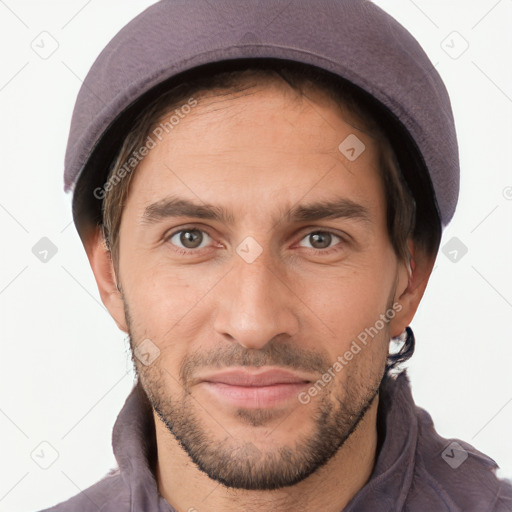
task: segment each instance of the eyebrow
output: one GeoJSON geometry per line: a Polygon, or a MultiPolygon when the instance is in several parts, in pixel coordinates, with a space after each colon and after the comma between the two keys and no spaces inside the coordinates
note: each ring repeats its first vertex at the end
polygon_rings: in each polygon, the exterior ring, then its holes
{"type": "MultiPolygon", "coordinates": [[[[146,207],[142,216],[142,223],[149,224],[157,223],[168,218],[179,217],[190,217],[218,221],[225,224],[234,224],[235,216],[232,212],[221,207],[208,204],[200,204],[187,199],[172,196],[161,200],[146,207]]],[[[281,220],[276,220],[276,224],[284,219],[290,222],[300,222],[342,218],[352,219],[369,223],[371,222],[369,211],[366,207],[347,198],[335,198],[331,200],[293,206],[279,216],[281,220]]]]}

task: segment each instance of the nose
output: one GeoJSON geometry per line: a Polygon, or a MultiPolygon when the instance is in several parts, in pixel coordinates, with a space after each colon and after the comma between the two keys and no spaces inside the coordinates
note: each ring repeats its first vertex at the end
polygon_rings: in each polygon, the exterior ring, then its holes
{"type": "Polygon", "coordinates": [[[215,331],[249,349],[260,349],[277,336],[294,336],[298,330],[299,324],[295,310],[298,299],[291,289],[290,285],[276,268],[270,265],[269,259],[262,254],[253,263],[248,263],[241,258],[235,257],[234,267],[222,281],[217,294],[217,312],[214,324],[215,331]]]}

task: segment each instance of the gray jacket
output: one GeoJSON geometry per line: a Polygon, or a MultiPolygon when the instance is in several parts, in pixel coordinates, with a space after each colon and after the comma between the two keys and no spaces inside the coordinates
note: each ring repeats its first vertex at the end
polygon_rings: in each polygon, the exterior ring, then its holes
{"type": "MultiPolygon", "coordinates": [[[[396,378],[386,378],[381,385],[378,418],[378,430],[381,443],[373,472],[368,482],[352,499],[342,512],[361,512],[365,511],[394,512],[512,512],[512,481],[497,479],[495,472],[497,465],[493,460],[463,441],[443,438],[436,433],[430,414],[416,406],[412,397],[408,376],[403,372],[396,378]]],[[[113,430],[112,443],[118,466],[98,482],[74,497],[44,512],[176,512],[159,493],[153,471],[156,458],[156,442],[151,407],[142,388],[136,383],[117,419],[113,430]]]]}

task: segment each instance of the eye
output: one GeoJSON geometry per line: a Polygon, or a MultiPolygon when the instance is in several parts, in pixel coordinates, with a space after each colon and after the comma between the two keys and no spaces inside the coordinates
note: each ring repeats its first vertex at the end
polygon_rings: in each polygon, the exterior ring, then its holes
{"type": "MultiPolygon", "coordinates": [[[[304,237],[301,241],[308,240],[310,241],[310,248],[317,250],[329,249],[332,242],[340,242],[342,241],[341,237],[330,232],[326,231],[316,231],[310,233],[304,237]]],[[[304,247],[301,242],[299,245],[304,247]]]]}
{"type": "Polygon", "coordinates": [[[200,249],[208,245],[210,237],[207,233],[201,230],[193,228],[188,229],[183,229],[172,234],[167,238],[171,243],[181,249],[186,249],[190,250],[195,249],[200,249]]]}

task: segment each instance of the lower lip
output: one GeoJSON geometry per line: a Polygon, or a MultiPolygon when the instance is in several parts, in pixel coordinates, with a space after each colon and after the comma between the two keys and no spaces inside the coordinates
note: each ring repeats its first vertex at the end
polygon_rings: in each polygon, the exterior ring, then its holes
{"type": "Polygon", "coordinates": [[[265,386],[238,386],[215,382],[202,382],[201,384],[207,388],[209,392],[222,400],[234,406],[254,409],[269,408],[280,405],[291,399],[297,400],[298,394],[309,385],[307,382],[289,383],[283,383],[265,386]]]}

